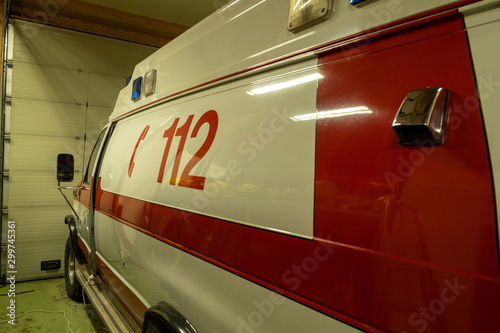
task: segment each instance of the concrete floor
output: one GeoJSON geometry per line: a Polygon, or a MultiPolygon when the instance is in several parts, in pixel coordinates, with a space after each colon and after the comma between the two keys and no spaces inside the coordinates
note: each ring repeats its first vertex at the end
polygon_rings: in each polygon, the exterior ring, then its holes
{"type": "Polygon", "coordinates": [[[0,332],[25,333],[35,332],[80,333],[91,333],[96,332],[103,333],[108,332],[91,306],[88,302],[85,306],[68,298],[65,288],[65,283],[64,278],[55,278],[51,279],[15,283],[16,293],[15,297],[8,297],[9,285],[0,289],[0,332]],[[60,313],[48,313],[36,312],[30,313],[15,319],[15,326],[5,321],[10,319],[7,315],[9,310],[7,308],[10,304],[10,299],[15,299],[15,314],[18,316],[29,311],[35,310],[52,311],[60,311],[60,313]],[[68,328],[68,322],[65,317],[69,320],[69,325],[71,329],[68,328]]]}

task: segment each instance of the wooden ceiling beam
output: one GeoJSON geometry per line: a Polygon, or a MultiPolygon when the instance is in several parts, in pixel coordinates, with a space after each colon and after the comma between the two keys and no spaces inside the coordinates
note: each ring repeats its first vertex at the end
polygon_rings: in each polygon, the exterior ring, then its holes
{"type": "Polygon", "coordinates": [[[166,44],[188,29],[189,27],[163,21],[85,2],[77,0],[12,0],[10,13],[10,17],[68,29],[75,30],[152,46],[160,47],[166,44]]]}

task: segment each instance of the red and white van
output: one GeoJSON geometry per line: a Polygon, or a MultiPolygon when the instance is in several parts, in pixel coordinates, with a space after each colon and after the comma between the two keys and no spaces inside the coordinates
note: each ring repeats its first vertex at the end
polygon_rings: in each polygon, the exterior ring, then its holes
{"type": "Polygon", "coordinates": [[[500,1],[448,0],[234,0],[136,66],[131,82],[121,92],[109,122],[100,135],[80,187],[74,191],[74,215],[65,218],[71,229],[66,251],[68,292],[73,298],[79,298],[82,286],[113,331],[228,333],[279,332],[500,332],[500,298],[497,199],[494,183],[500,173],[500,1]]]}

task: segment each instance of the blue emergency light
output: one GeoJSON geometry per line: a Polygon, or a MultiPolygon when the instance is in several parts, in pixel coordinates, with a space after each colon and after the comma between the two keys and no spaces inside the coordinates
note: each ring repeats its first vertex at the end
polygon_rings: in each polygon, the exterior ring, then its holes
{"type": "Polygon", "coordinates": [[[133,101],[137,100],[141,98],[142,84],[142,77],[139,77],[133,81],[132,94],[132,99],[133,101]]]}
{"type": "Polygon", "coordinates": [[[358,5],[366,1],[367,0],[350,0],[350,4],[353,5],[358,5]]]}

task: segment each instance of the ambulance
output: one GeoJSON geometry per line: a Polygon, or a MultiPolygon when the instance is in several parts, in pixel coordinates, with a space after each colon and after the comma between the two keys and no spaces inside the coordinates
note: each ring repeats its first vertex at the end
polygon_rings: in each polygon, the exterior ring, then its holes
{"type": "MultiPolygon", "coordinates": [[[[80,301],[84,291],[112,332],[225,333],[394,332],[399,333],[500,332],[500,305],[498,199],[495,183],[500,175],[500,0],[234,0],[137,65],[129,84],[120,92],[115,107],[92,152],[80,185],[73,188],[72,214],[64,218],[70,229],[65,256],[67,294],[80,301]]],[[[70,154],[58,156],[58,181],[72,180],[74,171],[70,154]]]]}

